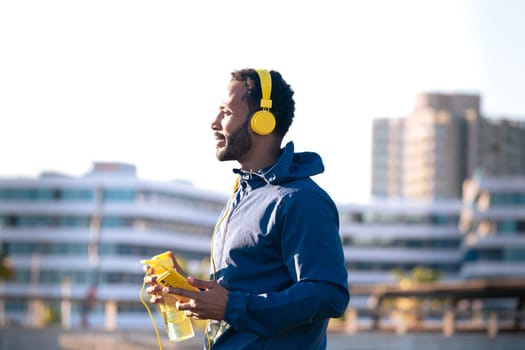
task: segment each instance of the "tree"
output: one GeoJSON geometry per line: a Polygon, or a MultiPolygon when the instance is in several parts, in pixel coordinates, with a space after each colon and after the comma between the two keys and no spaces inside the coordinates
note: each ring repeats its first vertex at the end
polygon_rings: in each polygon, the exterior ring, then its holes
{"type": "Polygon", "coordinates": [[[13,279],[14,275],[10,261],[9,257],[4,252],[0,252],[0,280],[8,280],[13,279]]]}
{"type": "MultiPolygon", "coordinates": [[[[440,308],[441,304],[441,301],[437,299],[427,299],[423,301],[419,299],[411,297],[400,297],[390,300],[389,306],[393,308],[394,312],[394,317],[402,320],[402,325],[412,326],[422,321],[423,314],[430,312],[433,308],[440,308]]],[[[414,285],[432,283],[438,281],[441,277],[439,272],[423,266],[416,266],[410,272],[398,271],[393,272],[399,284],[400,289],[405,290],[411,289],[414,285]]]]}

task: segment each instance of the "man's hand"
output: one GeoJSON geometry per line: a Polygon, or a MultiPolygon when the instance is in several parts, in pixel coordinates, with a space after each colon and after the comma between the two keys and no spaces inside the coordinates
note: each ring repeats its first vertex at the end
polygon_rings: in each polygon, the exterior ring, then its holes
{"type": "Polygon", "coordinates": [[[150,295],[149,303],[155,304],[163,302],[163,299],[162,294],[163,290],[162,286],[158,285],[156,281],[157,277],[154,275],[148,274],[145,278],[145,280],[146,284],[151,285],[147,288],[146,289],[146,293],[150,295]]]}
{"type": "MultiPolygon", "coordinates": [[[[151,295],[150,300],[149,298],[150,303],[155,304],[159,303],[163,301],[162,292],[162,287],[156,283],[157,277],[158,276],[154,275],[153,267],[146,265],[143,268],[146,273],[145,283],[151,286],[146,289],[147,293],[151,295]]],[[[172,262],[172,266],[176,271],[185,276],[185,272],[179,264],[174,254],[170,250],[169,254],[168,254],[172,262]]]]}
{"type": "Polygon", "coordinates": [[[200,289],[202,291],[190,291],[178,288],[165,287],[162,291],[173,294],[186,297],[190,299],[188,302],[177,301],[177,308],[184,311],[187,316],[196,319],[204,319],[223,320],[228,297],[228,290],[223,287],[215,281],[197,279],[193,277],[188,277],[188,282],[192,285],[200,289]]]}

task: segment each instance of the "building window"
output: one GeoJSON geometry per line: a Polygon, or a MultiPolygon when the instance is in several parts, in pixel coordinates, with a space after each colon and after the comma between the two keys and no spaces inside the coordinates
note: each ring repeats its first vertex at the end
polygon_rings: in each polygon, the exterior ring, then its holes
{"type": "Polygon", "coordinates": [[[136,192],[131,189],[106,189],[104,192],[104,201],[108,202],[117,201],[125,201],[130,202],[134,201],[135,197],[135,193],[136,192]]]}

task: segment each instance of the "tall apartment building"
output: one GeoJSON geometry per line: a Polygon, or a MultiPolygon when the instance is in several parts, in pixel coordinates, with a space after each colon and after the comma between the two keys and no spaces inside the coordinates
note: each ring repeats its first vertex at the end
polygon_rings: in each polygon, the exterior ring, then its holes
{"type": "Polygon", "coordinates": [[[466,164],[468,177],[474,176],[477,169],[481,169],[483,174],[490,176],[521,176],[525,175],[525,118],[521,121],[504,119],[496,121],[483,118],[473,114],[468,116],[467,121],[467,127],[466,164]]]}
{"type": "Polygon", "coordinates": [[[432,200],[442,198],[461,198],[462,182],[479,171],[489,175],[525,175],[525,122],[502,119],[493,120],[482,117],[480,113],[480,95],[422,93],[417,96],[414,109],[407,117],[393,119],[385,118],[373,120],[372,159],[372,195],[376,197],[401,197],[415,199],[432,200]]]}

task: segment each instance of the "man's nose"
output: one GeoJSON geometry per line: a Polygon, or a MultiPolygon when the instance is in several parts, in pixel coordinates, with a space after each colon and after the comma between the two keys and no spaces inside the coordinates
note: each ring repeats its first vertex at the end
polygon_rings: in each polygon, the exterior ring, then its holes
{"type": "Polygon", "coordinates": [[[214,120],[212,121],[211,126],[212,130],[221,130],[222,128],[222,123],[221,125],[222,117],[222,113],[218,113],[214,120]]]}

